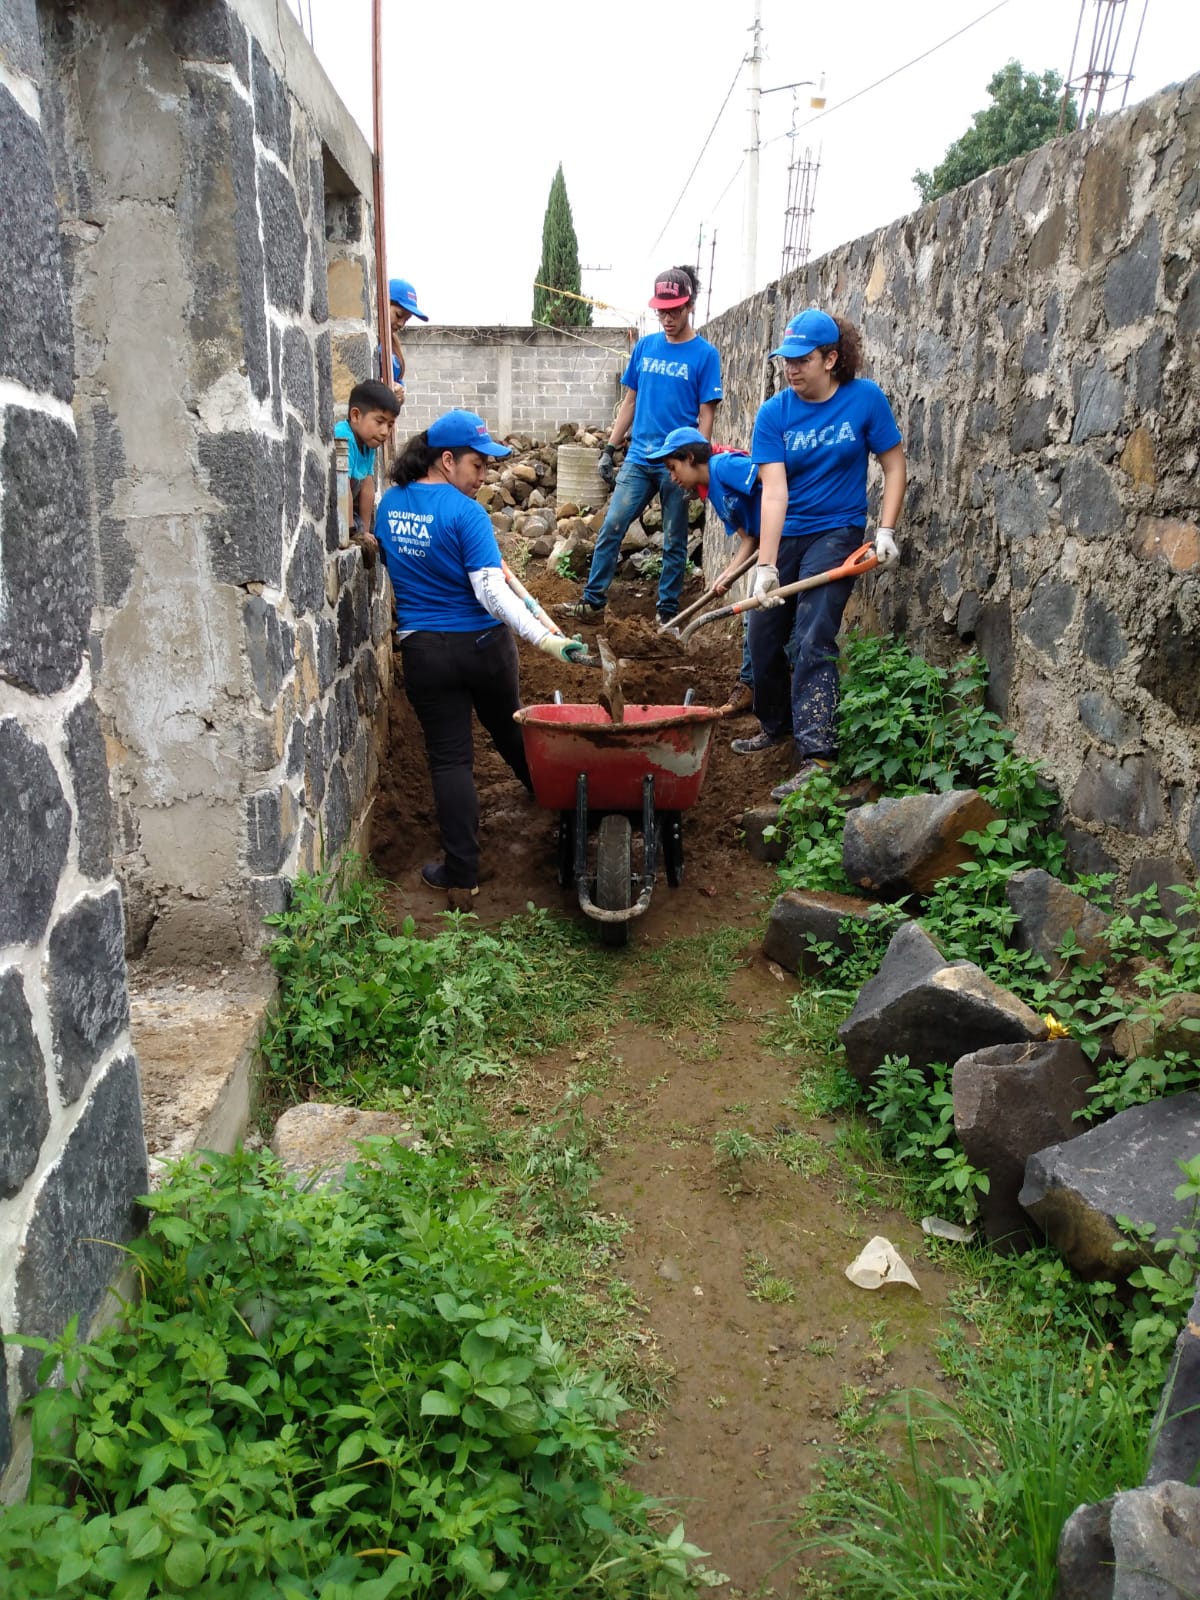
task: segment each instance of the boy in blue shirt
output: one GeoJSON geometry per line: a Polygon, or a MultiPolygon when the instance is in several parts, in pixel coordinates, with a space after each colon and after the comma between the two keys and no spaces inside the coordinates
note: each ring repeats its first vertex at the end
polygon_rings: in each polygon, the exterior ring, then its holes
{"type": "MultiPolygon", "coordinates": [[[[670,433],[650,459],[663,462],[674,483],[687,493],[705,496],[722,523],[728,536],[739,541],[737,549],[712,586],[717,594],[725,594],[733,582],[736,569],[757,550],[760,526],[762,487],[758,464],[743,452],[712,445],[698,429],[680,428],[670,433]]],[[[746,631],[738,686],[721,709],[727,717],[741,715],[751,709],[753,698],[753,677],[746,631]]]]}
{"type": "Polygon", "coordinates": [[[335,438],[344,439],[348,445],[348,465],[354,511],[354,532],[371,536],[374,515],[375,451],[387,441],[401,406],[390,385],[376,380],[367,380],[353,387],[349,398],[347,419],[334,427],[335,438]]]}
{"type": "Polygon", "coordinates": [[[693,267],[674,267],[658,276],[649,305],[657,312],[662,331],[637,340],[622,380],[626,390],[597,467],[603,480],[615,487],[596,544],[582,600],[559,610],[574,618],[594,621],[602,618],[625,532],[657,494],[662,505],[664,546],[657,607],[660,624],[677,613],[685,576],[688,538],[687,497],[660,462],[652,459],[669,433],[681,427],[695,428],[706,440],[711,437],[716,408],[723,395],[718,351],[692,329],[692,313],[700,285],[693,267]],[[625,457],[618,474],[613,453],[629,436],[625,457]]]}

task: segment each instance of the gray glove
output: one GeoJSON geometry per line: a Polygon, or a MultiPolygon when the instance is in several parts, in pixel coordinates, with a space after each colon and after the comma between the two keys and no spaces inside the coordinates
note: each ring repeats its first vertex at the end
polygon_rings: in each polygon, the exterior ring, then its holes
{"type": "Polygon", "coordinates": [[[614,486],[617,475],[617,469],[614,459],[615,446],[610,443],[605,445],[602,449],[597,466],[597,470],[602,480],[610,487],[614,486]]]}

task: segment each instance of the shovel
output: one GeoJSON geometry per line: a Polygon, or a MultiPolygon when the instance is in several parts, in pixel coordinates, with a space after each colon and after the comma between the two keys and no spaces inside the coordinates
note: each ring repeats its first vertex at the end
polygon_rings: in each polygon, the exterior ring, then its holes
{"type": "Polygon", "coordinates": [[[599,635],[597,640],[602,676],[602,683],[597,699],[602,708],[607,711],[613,723],[623,723],[624,703],[619,671],[620,663],[604,635],[599,635]]]}
{"type": "Polygon", "coordinates": [[[699,628],[720,620],[747,612],[806,591],[843,578],[854,578],[875,568],[879,564],[872,544],[865,544],[850,555],[840,566],[773,590],[765,597],[751,597],[736,603],[722,607],[692,621],[679,634],[680,643],[686,642],[699,628]]]}
{"type": "MultiPolygon", "coordinates": [[[[716,588],[712,586],[698,600],[672,617],[657,630],[660,635],[668,633],[678,633],[683,623],[718,596],[716,588]]],[[[733,572],[730,578],[730,585],[753,567],[757,560],[757,553],[751,553],[733,572]]]]}
{"type": "Polygon", "coordinates": [[[552,618],[517,577],[507,562],[502,558],[501,569],[507,585],[522,603],[534,614],[537,619],[555,635],[563,635],[563,630],[552,618]]]}

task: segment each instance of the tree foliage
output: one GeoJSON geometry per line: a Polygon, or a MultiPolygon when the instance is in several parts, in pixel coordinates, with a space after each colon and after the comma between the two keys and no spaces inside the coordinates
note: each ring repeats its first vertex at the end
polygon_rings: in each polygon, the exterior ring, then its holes
{"type": "MultiPolygon", "coordinates": [[[[993,76],[987,87],[993,103],[973,115],[972,126],[948,148],[943,158],[931,173],[919,170],[913,179],[923,204],[938,198],[988,171],[1034,149],[1057,134],[1063,79],[1055,72],[1027,73],[1018,61],[1011,60],[993,76]]],[[[1063,132],[1073,131],[1079,122],[1074,101],[1068,97],[1063,132]]]]}
{"type": "Polygon", "coordinates": [[[551,184],[543,223],[542,252],[534,287],[533,322],[557,326],[588,326],[591,322],[591,307],[584,302],[552,291],[565,290],[575,295],[580,294],[581,278],[577,240],[561,162],[551,184]]]}

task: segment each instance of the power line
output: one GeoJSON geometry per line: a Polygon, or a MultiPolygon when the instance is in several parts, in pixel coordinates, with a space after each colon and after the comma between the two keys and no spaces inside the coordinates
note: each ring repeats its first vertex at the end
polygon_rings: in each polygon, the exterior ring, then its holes
{"type": "Polygon", "coordinates": [[[852,95],[809,118],[796,129],[787,131],[765,142],[771,144],[803,128],[807,128],[817,121],[850,104],[932,55],[1008,4],[1010,0],[1000,0],[995,4],[958,30],[923,52],[852,95]]]}
{"type": "Polygon", "coordinates": [[[708,208],[706,215],[711,216],[716,212],[728,192],[741,173],[745,165],[745,156],[741,160],[721,192],[716,202],[708,208]]]}
{"type": "Polygon", "coordinates": [[[669,227],[685,195],[714,134],[735,87],[745,62],[744,58],[739,63],[727,92],[693,166],[667,219],[650,249],[650,255],[655,250],[669,227]]]}

